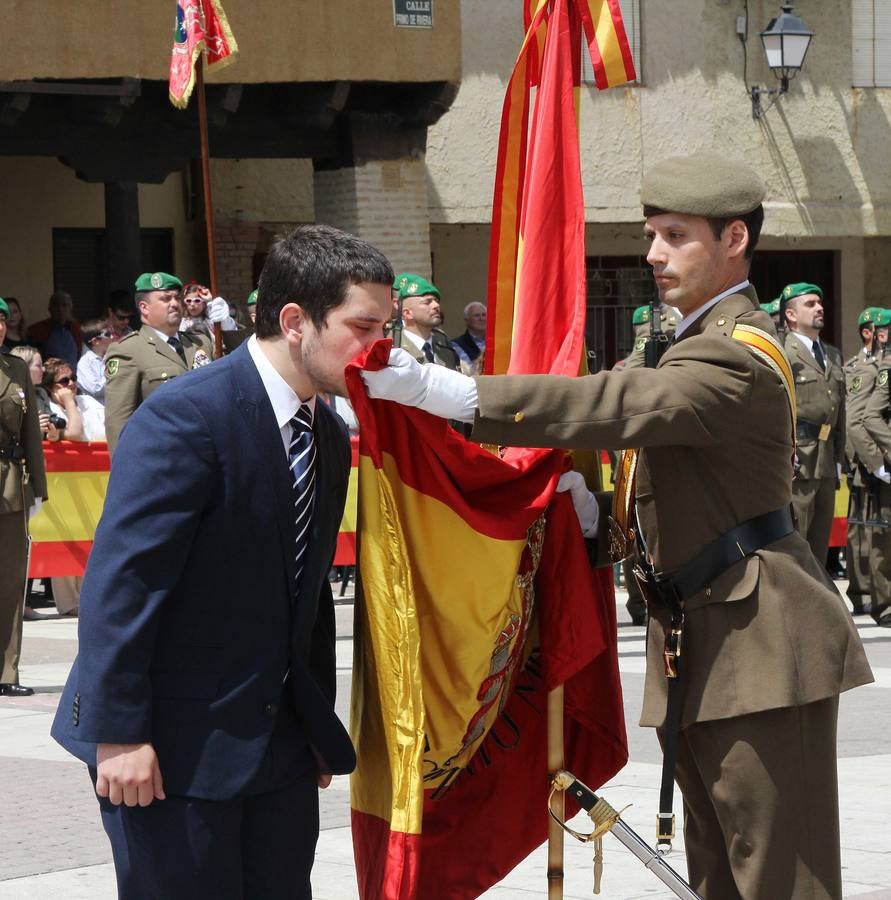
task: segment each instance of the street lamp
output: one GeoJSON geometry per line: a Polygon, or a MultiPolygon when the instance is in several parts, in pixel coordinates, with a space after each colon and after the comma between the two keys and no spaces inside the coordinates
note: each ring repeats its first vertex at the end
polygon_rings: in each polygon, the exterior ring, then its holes
{"type": "Polygon", "coordinates": [[[753,119],[760,119],[781,95],[787,92],[790,80],[800,71],[810,43],[814,34],[801,19],[792,14],[793,3],[782,3],[782,13],[772,20],[764,31],[760,34],[768,64],[779,82],[779,87],[772,89],[755,86],[751,88],[752,109],[753,119]],[[761,98],[765,95],[772,99],[766,106],[762,106],[761,98]]]}

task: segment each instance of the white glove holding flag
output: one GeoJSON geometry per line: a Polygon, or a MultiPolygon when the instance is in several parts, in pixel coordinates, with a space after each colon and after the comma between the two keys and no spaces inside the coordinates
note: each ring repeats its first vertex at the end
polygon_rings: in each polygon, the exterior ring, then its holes
{"type": "Polygon", "coordinates": [[[584,537],[589,538],[597,537],[599,522],[599,507],[593,494],[588,489],[582,474],[574,470],[562,473],[556,488],[557,492],[570,492],[577,517],[584,537]]]}
{"type": "Polygon", "coordinates": [[[891,473],[888,472],[884,464],[882,464],[873,472],[874,476],[882,481],[887,484],[891,484],[891,473]]]}
{"type": "Polygon", "coordinates": [[[213,324],[220,323],[222,331],[233,331],[237,329],[237,325],[230,315],[228,302],[223,297],[217,297],[207,302],[206,307],[207,320],[213,324]]]}
{"type": "Polygon", "coordinates": [[[384,399],[419,408],[435,416],[465,422],[473,421],[478,402],[475,379],[435,364],[422,365],[404,349],[391,349],[388,367],[375,372],[365,371],[360,373],[371,399],[384,399]]]}

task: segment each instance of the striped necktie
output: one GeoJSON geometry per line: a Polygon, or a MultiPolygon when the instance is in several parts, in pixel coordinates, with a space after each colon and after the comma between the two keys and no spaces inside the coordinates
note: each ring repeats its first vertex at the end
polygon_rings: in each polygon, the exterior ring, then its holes
{"type": "Polygon", "coordinates": [[[295,595],[300,587],[300,582],[306,559],[306,553],[309,540],[315,491],[315,465],[316,451],[312,428],[312,411],[308,404],[303,404],[290,422],[292,429],[292,436],[289,448],[289,462],[294,488],[295,522],[296,526],[295,551],[296,571],[295,580],[295,595]]]}

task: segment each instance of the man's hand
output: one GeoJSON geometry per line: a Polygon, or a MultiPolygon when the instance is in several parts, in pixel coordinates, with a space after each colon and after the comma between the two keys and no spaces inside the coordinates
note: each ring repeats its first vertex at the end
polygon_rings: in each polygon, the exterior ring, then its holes
{"type": "Polygon", "coordinates": [[[419,408],[436,416],[472,423],[477,403],[476,383],[472,378],[435,364],[422,365],[405,350],[398,348],[391,351],[388,368],[375,372],[360,372],[371,399],[384,399],[419,408]]]}
{"type": "Polygon", "coordinates": [[[320,789],[324,789],[328,787],[332,780],[332,775],[329,773],[320,773],[318,776],[318,785],[320,789]]]}
{"type": "Polygon", "coordinates": [[[166,799],[158,760],[152,744],[98,744],[97,749],[97,773],[96,792],[101,797],[106,797],[114,806],[123,803],[129,807],[150,805],[155,799],[162,800],[166,799]]]}
{"type": "Polygon", "coordinates": [[[561,475],[556,490],[561,493],[569,490],[583,535],[587,538],[593,538],[597,536],[599,521],[599,509],[594,496],[588,489],[583,476],[578,471],[568,471],[561,475]]]}
{"type": "Polygon", "coordinates": [[[230,315],[228,302],[223,297],[217,297],[206,302],[206,312],[208,321],[213,324],[220,323],[223,331],[229,331],[236,330],[237,325],[230,315]]]}

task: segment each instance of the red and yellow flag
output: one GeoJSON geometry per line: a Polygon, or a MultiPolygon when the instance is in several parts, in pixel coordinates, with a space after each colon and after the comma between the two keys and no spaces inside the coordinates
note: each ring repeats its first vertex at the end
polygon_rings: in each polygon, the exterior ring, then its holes
{"type": "Polygon", "coordinates": [[[186,108],[195,83],[195,67],[199,54],[205,50],[207,68],[225,65],[233,61],[238,49],[220,0],[176,0],[176,19],[169,77],[169,96],[172,104],[179,108],[186,108]]]}
{"type": "MultiPolygon", "coordinates": [[[[580,76],[581,28],[590,51],[597,87],[602,89],[632,81],[636,75],[617,0],[568,0],[549,9],[548,0],[524,0],[525,36],[504,100],[495,183],[489,269],[487,350],[484,364],[486,373],[556,371],[554,364],[563,364],[575,338],[556,357],[552,356],[556,334],[545,349],[536,350],[534,346],[540,336],[536,322],[547,318],[562,299],[550,273],[555,268],[572,273],[572,319],[584,316],[584,270],[584,206],[580,177],[575,95],[580,76]],[[540,85],[531,131],[529,125],[531,87],[540,85]],[[542,71],[546,64],[545,45],[550,40],[553,50],[547,76],[542,71]],[[545,361],[546,368],[527,366],[530,356],[545,361]],[[562,250],[570,249],[574,257],[563,265],[562,250]]],[[[581,343],[570,369],[573,375],[578,369],[581,343]]]]}

